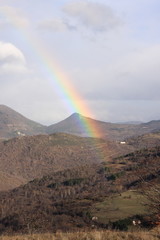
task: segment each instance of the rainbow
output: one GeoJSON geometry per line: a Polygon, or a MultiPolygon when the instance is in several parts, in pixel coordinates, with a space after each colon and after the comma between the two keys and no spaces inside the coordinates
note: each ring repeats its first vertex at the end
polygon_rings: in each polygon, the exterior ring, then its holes
{"type": "MultiPolygon", "coordinates": [[[[21,36],[22,39],[35,55],[38,59],[42,66],[48,74],[50,77],[53,86],[57,94],[61,99],[65,99],[65,104],[69,111],[76,112],[81,114],[85,116],[93,116],[93,115],[85,102],[76,90],[71,82],[67,76],[67,74],[62,71],[56,61],[50,55],[43,46],[43,44],[41,44],[39,39],[37,40],[34,36],[29,34],[17,24],[17,22],[15,19],[15,15],[11,13],[9,14],[3,11],[2,13],[12,24],[14,28],[20,32],[21,36]]],[[[90,137],[94,137],[96,138],[101,136],[101,132],[91,119],[84,117],[80,117],[80,122],[81,126],[90,137]]],[[[2,11],[1,8],[0,11],[2,11]]]]}

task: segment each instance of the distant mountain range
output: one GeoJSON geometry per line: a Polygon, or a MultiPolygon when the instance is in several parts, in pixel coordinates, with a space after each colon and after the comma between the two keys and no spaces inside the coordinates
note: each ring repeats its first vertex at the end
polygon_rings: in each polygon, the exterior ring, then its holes
{"type": "Polygon", "coordinates": [[[35,122],[26,118],[17,112],[6,106],[0,104],[0,139],[7,139],[20,136],[28,135],[49,134],[56,133],[60,132],[67,133],[79,136],[87,137],[92,136],[96,136],[95,132],[98,130],[101,137],[110,140],[122,141],[130,137],[137,136],[144,134],[153,132],[160,131],[160,120],[155,121],[151,121],[147,123],[134,124],[128,123],[121,124],[105,122],[85,117],[80,114],[76,113],[73,114],[64,120],[50,126],[45,126],[41,124],[35,122]],[[91,126],[90,132],[85,128],[83,122],[87,122],[88,125],[91,126]]]}
{"type": "Polygon", "coordinates": [[[141,121],[128,121],[126,122],[117,122],[117,124],[127,124],[138,125],[144,123],[141,121]]]}

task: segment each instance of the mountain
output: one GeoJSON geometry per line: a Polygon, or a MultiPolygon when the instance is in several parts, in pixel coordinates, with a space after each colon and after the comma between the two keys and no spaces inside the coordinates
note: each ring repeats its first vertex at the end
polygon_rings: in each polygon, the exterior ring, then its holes
{"type": "Polygon", "coordinates": [[[140,121],[128,121],[126,122],[116,122],[119,124],[125,124],[138,125],[144,123],[140,121]]]}
{"type": "Polygon", "coordinates": [[[17,175],[11,174],[4,172],[0,171],[0,191],[4,191],[15,188],[21,185],[26,183],[26,180],[22,177],[18,177],[17,175]]]}
{"type": "Polygon", "coordinates": [[[160,130],[160,120],[152,121],[145,123],[138,124],[124,123],[113,123],[96,120],[88,117],[83,116],[79,113],[75,113],[63,120],[55,124],[53,124],[47,127],[26,118],[20,114],[8,107],[0,104],[0,139],[7,139],[27,135],[50,134],[59,132],[60,133],[67,133],[79,136],[86,137],[94,136],[112,141],[112,140],[121,142],[131,137],[153,132],[156,132],[160,130]]]}
{"type": "Polygon", "coordinates": [[[63,120],[58,123],[52,125],[47,128],[47,133],[63,132],[76,135],[85,137],[96,136],[96,132],[97,134],[97,131],[100,136],[102,135],[101,130],[102,127],[108,125],[108,123],[107,123],[89,118],[81,115],[82,114],[76,113],[73,114],[64,120],[63,120]]]}
{"type": "Polygon", "coordinates": [[[98,131],[98,137],[99,137],[110,140],[121,141],[133,136],[137,136],[155,131],[156,131],[160,130],[160,121],[152,121],[147,123],[135,124],[127,123],[129,124],[117,123],[113,123],[105,122],[85,117],[77,113],[75,113],[70,116],[64,120],[56,124],[50,125],[52,126],[47,127],[47,133],[49,134],[57,132],[63,132],[85,137],[88,136],[96,136],[98,131]],[[86,129],[85,124],[86,126],[86,122],[89,127],[90,125],[90,130],[86,129]]]}
{"type": "MultiPolygon", "coordinates": [[[[41,177],[50,173],[62,170],[81,166],[85,164],[99,163],[103,161],[109,161],[112,155],[118,154],[118,148],[111,142],[100,139],[88,138],[84,138],[77,136],[61,133],[54,133],[56,134],[48,135],[26,136],[19,138],[14,138],[0,142],[0,168],[2,172],[8,175],[15,176],[21,180],[19,186],[22,182],[26,182],[35,178],[41,177]]],[[[3,189],[0,181],[0,190],[3,189]]],[[[8,189],[11,188],[11,183],[9,183],[8,189]]],[[[15,187],[15,184],[12,185],[15,187]]],[[[6,188],[7,190],[7,183],[6,188]]]]}
{"type": "Polygon", "coordinates": [[[152,131],[153,131],[157,130],[156,131],[160,130],[160,120],[153,120],[146,123],[143,123],[141,124],[142,128],[147,128],[145,129],[149,128],[147,129],[152,129],[152,131]]]}
{"type": "Polygon", "coordinates": [[[56,124],[50,125],[47,129],[47,133],[62,132],[73,134],[86,137],[87,136],[96,136],[98,132],[98,137],[104,138],[109,140],[123,140],[124,138],[134,134],[134,131],[136,127],[135,125],[125,124],[118,124],[100,121],[87,117],[80,115],[82,114],[75,113],[70,116],[64,120],[56,124]],[[86,128],[85,125],[87,125],[91,129],[86,128]]]}
{"type": "Polygon", "coordinates": [[[152,148],[150,147],[160,146],[160,131],[151,131],[153,132],[149,133],[138,136],[128,138],[126,142],[127,144],[128,145],[134,147],[135,149],[152,148]]]}
{"type": "Polygon", "coordinates": [[[107,227],[117,227],[116,221],[129,219],[131,224],[135,216],[146,214],[146,209],[146,205],[142,207],[141,203],[145,200],[141,193],[148,185],[155,186],[160,184],[160,121],[153,121],[136,125],[134,124],[118,124],[108,123],[85,117],[77,113],[75,113],[66,119],[56,124],[46,127],[27,119],[20,114],[5,106],[0,105],[0,134],[1,138],[7,138],[0,141],[0,234],[5,234],[35,232],[73,231],[75,230],[107,227]],[[93,138],[87,136],[97,136],[97,131],[100,138],[93,138]],[[34,135],[32,136],[22,136],[24,135],[34,135]],[[92,220],[96,217],[96,221],[92,220]]]}
{"type": "Polygon", "coordinates": [[[4,105],[0,105],[0,138],[3,139],[13,138],[14,137],[28,135],[36,135],[41,133],[45,133],[45,126],[30,120],[26,118],[17,112],[10,108],[4,105]]]}
{"type": "Polygon", "coordinates": [[[10,191],[1,193],[0,198],[0,208],[1,212],[0,219],[0,232],[4,234],[12,233],[43,232],[70,231],[86,229],[91,229],[93,225],[97,228],[105,227],[109,226],[114,227],[114,222],[120,219],[127,221],[127,224],[132,224],[132,220],[140,214],[142,220],[142,215],[149,215],[147,207],[144,208],[144,199],[140,192],[141,186],[143,183],[142,179],[152,185],[157,181],[159,184],[160,158],[160,147],[158,147],[129,154],[122,157],[114,159],[114,163],[115,167],[110,167],[108,163],[86,165],[50,174],[38,179],[33,180],[26,184],[10,191]],[[120,168],[116,167],[120,161],[124,161],[120,168]],[[140,193],[136,192],[137,188],[140,193]]]}

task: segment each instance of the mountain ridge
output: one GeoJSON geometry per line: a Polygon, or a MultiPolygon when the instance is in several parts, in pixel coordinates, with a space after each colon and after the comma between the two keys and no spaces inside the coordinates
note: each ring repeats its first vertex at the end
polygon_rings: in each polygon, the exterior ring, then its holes
{"type": "Polygon", "coordinates": [[[47,126],[42,125],[27,118],[10,108],[4,105],[0,105],[0,139],[7,139],[27,135],[49,134],[58,133],[56,132],[62,133],[66,133],[84,137],[89,137],[93,136],[110,140],[119,141],[123,141],[130,137],[137,136],[148,133],[158,131],[160,130],[160,120],[153,120],[149,122],[137,124],[115,123],[106,122],[98,120],[93,119],[89,117],[84,116],[79,113],[74,113],[60,122],[47,126]]]}

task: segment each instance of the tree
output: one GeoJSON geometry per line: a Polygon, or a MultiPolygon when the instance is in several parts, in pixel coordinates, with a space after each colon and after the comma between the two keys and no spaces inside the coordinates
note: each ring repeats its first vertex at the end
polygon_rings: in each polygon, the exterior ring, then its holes
{"type": "Polygon", "coordinates": [[[149,207],[152,211],[153,212],[157,214],[160,214],[160,184],[156,183],[147,183],[144,185],[146,185],[143,191],[144,196],[145,196],[148,201],[148,203],[147,203],[149,207]]]}

